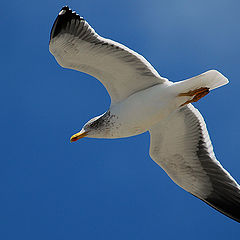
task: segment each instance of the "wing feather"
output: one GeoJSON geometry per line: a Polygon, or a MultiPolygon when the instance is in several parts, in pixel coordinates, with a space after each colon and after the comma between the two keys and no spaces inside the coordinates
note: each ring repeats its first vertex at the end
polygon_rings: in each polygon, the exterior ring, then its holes
{"type": "Polygon", "coordinates": [[[220,212],[237,221],[240,222],[240,187],[230,174],[225,170],[216,158],[213,149],[204,120],[199,111],[190,104],[175,112],[165,123],[159,123],[150,129],[151,139],[150,155],[154,161],[162,167],[173,181],[181,187],[195,196],[199,198],[220,212]]]}
{"type": "Polygon", "coordinates": [[[108,91],[111,97],[113,103],[119,102],[134,93],[152,86],[163,83],[168,80],[161,77],[145,58],[121,44],[99,36],[89,24],[81,17],[67,7],[63,7],[54,23],[51,31],[49,49],[60,65],[66,68],[74,69],[83,72],[87,73],[95,77],[101,81],[108,91]]]}

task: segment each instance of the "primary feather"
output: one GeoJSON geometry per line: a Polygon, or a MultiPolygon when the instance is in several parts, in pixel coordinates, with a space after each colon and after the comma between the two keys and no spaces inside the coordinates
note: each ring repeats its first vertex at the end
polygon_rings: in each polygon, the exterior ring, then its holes
{"type": "Polygon", "coordinates": [[[136,92],[166,81],[166,79],[160,76],[157,72],[146,59],[137,53],[121,44],[111,40],[99,36],[85,20],[67,7],[63,7],[54,23],[51,33],[49,49],[61,66],[67,68],[73,69],[90,74],[98,79],[105,86],[109,93],[113,103],[119,102],[132,94],[136,92]]]}

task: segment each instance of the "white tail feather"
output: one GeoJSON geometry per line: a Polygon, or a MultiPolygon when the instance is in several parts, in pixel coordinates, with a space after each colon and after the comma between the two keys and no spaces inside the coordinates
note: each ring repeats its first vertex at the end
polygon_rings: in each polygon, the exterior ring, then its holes
{"type": "Polygon", "coordinates": [[[197,76],[193,77],[189,79],[174,83],[173,86],[175,85],[178,93],[182,93],[197,89],[201,88],[202,87],[206,87],[212,90],[216,88],[220,87],[227,84],[229,82],[228,79],[219,72],[216,70],[210,70],[208,71],[203,73],[197,76]]]}

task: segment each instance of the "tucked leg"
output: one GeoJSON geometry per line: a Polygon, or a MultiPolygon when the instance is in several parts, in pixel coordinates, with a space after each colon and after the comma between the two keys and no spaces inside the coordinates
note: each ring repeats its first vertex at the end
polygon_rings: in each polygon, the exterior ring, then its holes
{"type": "Polygon", "coordinates": [[[195,90],[192,90],[186,93],[181,93],[178,95],[179,97],[184,96],[191,96],[189,97],[193,96],[193,98],[192,99],[187,101],[180,106],[183,106],[190,103],[195,102],[196,102],[206,95],[210,92],[209,88],[205,87],[203,87],[195,90]]]}

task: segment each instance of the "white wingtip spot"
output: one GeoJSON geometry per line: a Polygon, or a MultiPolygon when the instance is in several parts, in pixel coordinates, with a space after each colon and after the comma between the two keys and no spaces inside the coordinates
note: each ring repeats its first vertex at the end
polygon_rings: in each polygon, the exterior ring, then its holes
{"type": "Polygon", "coordinates": [[[66,10],[61,10],[59,13],[59,15],[61,15],[65,14],[66,10]]]}

